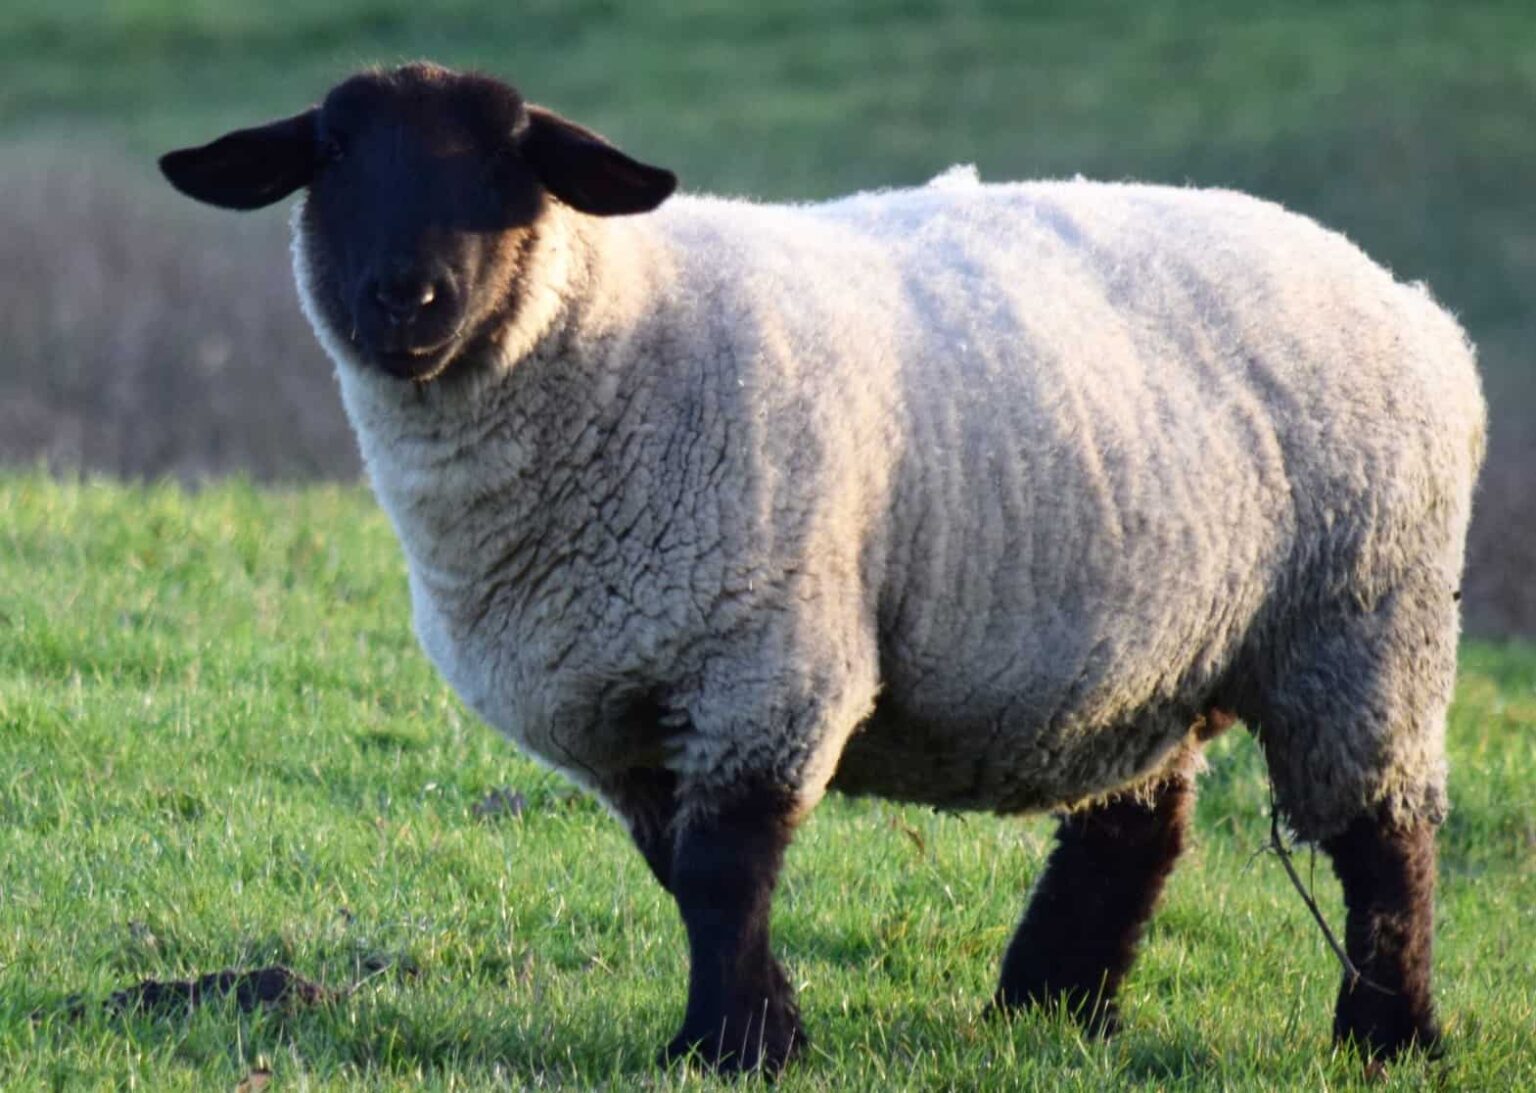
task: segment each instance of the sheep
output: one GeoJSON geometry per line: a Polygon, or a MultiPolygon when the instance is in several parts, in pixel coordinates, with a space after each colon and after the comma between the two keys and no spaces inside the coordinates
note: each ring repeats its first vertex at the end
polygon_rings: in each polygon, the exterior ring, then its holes
{"type": "Polygon", "coordinates": [[[661,1060],[693,1055],[723,1070],[778,1069],[806,1043],[792,987],[769,945],[770,900],[790,836],[829,789],[954,809],[1059,813],[1057,842],[1005,957],[991,1008],[1062,1007],[1100,1033],[1116,1027],[1115,996],[1189,824],[1202,743],[1237,718],[1257,735],[1287,822],[1330,854],[1347,901],[1347,952],[1364,977],[1341,985],[1333,1034],[1379,1057],[1439,1043],[1429,979],[1436,828],[1446,814],[1444,724],[1454,676],[1464,536],[1486,428],[1472,346],[1422,286],[1401,284],[1342,237],[1273,204],[1232,192],[1072,181],[984,185],[962,168],[927,185],[796,207],[673,193],[677,180],[490,78],[420,63],[353,75],[306,112],[161,158],[167,180],[194,199],[231,209],[263,208],[295,192],[292,263],[304,310],[331,358],[372,485],[402,542],[419,644],[465,703],[527,752],[595,794],[622,822],[684,919],[691,959],[685,1017],[661,1060]]]}

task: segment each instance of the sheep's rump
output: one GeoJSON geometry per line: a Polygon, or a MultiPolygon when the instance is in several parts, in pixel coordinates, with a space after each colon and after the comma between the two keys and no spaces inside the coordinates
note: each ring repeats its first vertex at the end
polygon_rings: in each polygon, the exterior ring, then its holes
{"type": "Polygon", "coordinates": [[[848,409],[821,419],[827,481],[862,475],[860,487],[820,489],[821,503],[840,508],[878,488],[859,553],[863,609],[876,633],[880,693],[871,718],[847,742],[832,786],[948,806],[1011,810],[1054,806],[1121,788],[1155,772],[1209,704],[1233,707],[1260,731],[1287,806],[1303,828],[1325,830],[1373,799],[1438,814],[1443,780],[1439,741],[1453,668],[1463,536],[1482,442],[1483,408],[1466,338],[1420,287],[1399,284],[1344,239],[1276,206],[1233,193],[1074,183],[978,187],[959,179],[904,193],[866,195],[810,209],[746,211],[793,261],[766,262],[752,290],[796,299],[776,338],[848,409]],[[889,463],[884,475],[837,467],[878,458],[889,463]],[[826,331],[860,314],[867,327],[835,338],[826,331]]]}

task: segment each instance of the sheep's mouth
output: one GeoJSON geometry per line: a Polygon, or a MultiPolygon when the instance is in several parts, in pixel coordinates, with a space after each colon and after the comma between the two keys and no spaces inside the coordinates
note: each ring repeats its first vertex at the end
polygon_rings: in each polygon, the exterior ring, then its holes
{"type": "Polygon", "coordinates": [[[453,320],[445,314],[431,316],[431,321],[392,324],[376,322],[370,316],[353,314],[350,340],[364,361],[393,378],[421,383],[437,378],[456,357],[462,348],[465,325],[462,320],[453,320]]]}
{"type": "Polygon", "coordinates": [[[367,352],[372,361],[385,373],[395,378],[422,383],[434,379],[444,371],[453,358],[457,343],[457,338],[450,338],[444,342],[429,346],[381,347],[369,347],[367,352]]]}

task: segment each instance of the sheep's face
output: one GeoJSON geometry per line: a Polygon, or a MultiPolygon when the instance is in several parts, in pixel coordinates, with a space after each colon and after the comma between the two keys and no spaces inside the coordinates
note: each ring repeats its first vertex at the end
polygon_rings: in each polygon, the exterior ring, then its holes
{"type": "Polygon", "coordinates": [[[550,196],[592,216],[647,212],[665,199],[676,185],[672,173],[636,162],[589,131],[526,103],[515,89],[494,79],[420,64],[352,77],[332,90],[320,106],[266,126],[231,133],[204,147],[169,153],[160,164],[175,188],[209,204],[238,209],[262,208],[305,186],[309,192],[300,220],[315,317],[362,362],[397,378],[426,382],[479,351],[517,312],[543,211],[550,196]]]}

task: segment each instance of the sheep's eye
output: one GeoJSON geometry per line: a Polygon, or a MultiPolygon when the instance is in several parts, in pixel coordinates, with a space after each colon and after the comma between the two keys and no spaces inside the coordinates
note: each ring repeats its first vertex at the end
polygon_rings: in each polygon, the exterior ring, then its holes
{"type": "Polygon", "coordinates": [[[323,163],[335,163],[344,159],[345,151],[340,141],[334,137],[328,137],[321,142],[320,155],[323,163]]]}

